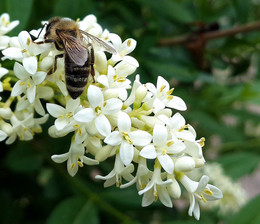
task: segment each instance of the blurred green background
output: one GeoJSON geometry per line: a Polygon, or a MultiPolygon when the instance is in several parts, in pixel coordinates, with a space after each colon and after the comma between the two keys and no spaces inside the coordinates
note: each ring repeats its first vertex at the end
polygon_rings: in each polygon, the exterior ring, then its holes
{"type": "MultiPolygon", "coordinates": [[[[159,1],[133,0],[50,0],[46,1],[34,0],[0,0],[0,13],[9,12],[12,21],[18,19],[21,24],[7,35],[18,35],[19,31],[40,28],[42,20],[47,20],[54,16],[60,16],[83,19],[87,14],[94,14],[103,28],[107,28],[111,32],[116,33],[124,40],[131,37],[137,40],[137,47],[131,54],[141,63],[135,74],[141,74],[141,83],[152,82],[156,84],[157,76],[160,75],[167,79],[175,89],[173,94],[181,97],[187,104],[188,110],[181,113],[196,129],[198,138],[206,137],[206,144],[203,150],[206,160],[221,163],[226,175],[235,181],[258,171],[260,153],[260,34],[258,30],[207,41],[203,49],[199,43],[195,46],[180,44],[173,46],[159,46],[158,44],[164,37],[177,37],[186,34],[191,34],[190,43],[202,33],[213,27],[223,30],[260,20],[260,0],[247,1],[241,0],[163,0],[159,1]]],[[[48,128],[54,121],[50,118],[41,135],[36,135],[32,142],[16,142],[9,147],[1,143],[0,158],[0,224],[17,224],[22,223],[37,224],[46,223],[50,224],[111,223],[190,223],[199,223],[187,215],[187,209],[167,208],[157,202],[147,208],[141,208],[141,198],[137,193],[135,187],[120,190],[115,187],[104,189],[103,183],[94,179],[96,173],[107,174],[113,166],[113,160],[103,163],[98,167],[83,167],[73,179],[67,173],[65,164],[56,164],[49,159],[52,154],[64,153],[69,149],[70,137],[55,140],[48,136],[48,128]]],[[[219,215],[216,210],[202,211],[200,223],[260,223],[260,196],[253,195],[251,200],[239,211],[234,214],[219,215]]],[[[249,177],[247,181],[251,181],[254,189],[260,188],[249,177]]]]}

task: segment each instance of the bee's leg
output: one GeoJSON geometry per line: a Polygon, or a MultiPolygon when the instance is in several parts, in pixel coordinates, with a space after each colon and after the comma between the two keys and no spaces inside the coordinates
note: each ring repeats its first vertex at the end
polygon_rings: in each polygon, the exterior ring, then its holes
{"type": "Polygon", "coordinates": [[[33,42],[37,44],[54,43],[56,49],[60,51],[65,50],[63,48],[59,46],[55,40],[49,39],[45,39],[47,40],[37,42],[33,42]]]}
{"type": "Polygon", "coordinates": [[[91,47],[90,50],[90,72],[93,79],[93,84],[95,82],[95,78],[93,77],[95,77],[94,62],[95,58],[94,57],[94,50],[92,44],[89,46],[91,47]]]}
{"type": "Polygon", "coordinates": [[[57,59],[60,58],[61,58],[65,55],[63,54],[58,54],[60,55],[56,55],[54,60],[54,64],[52,68],[48,71],[47,75],[50,75],[56,71],[57,67],[57,59]]]}

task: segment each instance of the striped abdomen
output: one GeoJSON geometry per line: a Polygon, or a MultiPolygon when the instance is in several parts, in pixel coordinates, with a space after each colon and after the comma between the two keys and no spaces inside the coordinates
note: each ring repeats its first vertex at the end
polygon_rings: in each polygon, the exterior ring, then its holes
{"type": "Polygon", "coordinates": [[[88,59],[85,64],[82,66],[80,66],[74,63],[65,52],[65,75],[66,85],[69,95],[74,99],[75,99],[81,95],[85,88],[88,81],[88,77],[90,72],[90,63],[88,59]]]}

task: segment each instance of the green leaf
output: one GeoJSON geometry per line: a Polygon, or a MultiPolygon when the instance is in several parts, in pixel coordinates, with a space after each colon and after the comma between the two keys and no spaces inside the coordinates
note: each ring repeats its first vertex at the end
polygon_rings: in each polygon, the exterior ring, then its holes
{"type": "Polygon", "coordinates": [[[222,164],[224,171],[225,169],[226,174],[234,178],[235,179],[237,179],[245,175],[250,173],[256,169],[258,165],[260,159],[258,154],[251,153],[247,152],[237,152],[235,153],[230,153],[226,155],[222,155],[218,160],[219,163],[222,164]]]}
{"type": "Polygon", "coordinates": [[[18,31],[17,32],[25,29],[28,23],[31,13],[33,4],[33,0],[22,0],[24,1],[18,0],[10,0],[6,2],[6,11],[10,14],[11,20],[19,20],[20,22],[20,23],[16,31],[18,31]]]}
{"type": "Polygon", "coordinates": [[[15,148],[10,149],[10,151],[5,160],[5,163],[8,168],[13,171],[18,172],[26,173],[27,172],[32,172],[41,168],[42,163],[42,159],[41,155],[34,151],[33,148],[32,144],[27,142],[19,142],[18,144],[17,142],[17,147],[15,148]]]}
{"type": "Polygon", "coordinates": [[[259,211],[260,205],[260,195],[258,195],[258,196],[247,203],[247,205],[242,208],[232,219],[229,223],[232,224],[259,224],[260,222],[260,215],[259,211]]]}
{"type": "Polygon", "coordinates": [[[86,201],[86,199],[78,197],[74,197],[63,200],[56,208],[55,208],[49,217],[47,221],[47,224],[82,224],[89,223],[98,224],[99,222],[97,210],[95,206],[92,202],[88,201],[86,201]]]}

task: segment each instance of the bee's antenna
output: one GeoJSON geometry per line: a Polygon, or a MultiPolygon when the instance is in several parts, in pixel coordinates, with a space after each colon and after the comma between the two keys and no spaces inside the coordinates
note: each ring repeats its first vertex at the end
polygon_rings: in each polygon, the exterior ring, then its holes
{"type": "Polygon", "coordinates": [[[47,23],[44,23],[36,39],[38,39],[45,26],[47,26],[47,23]]]}

